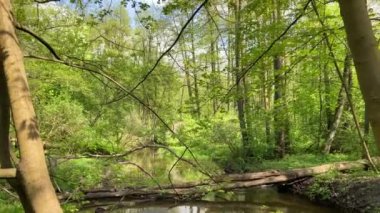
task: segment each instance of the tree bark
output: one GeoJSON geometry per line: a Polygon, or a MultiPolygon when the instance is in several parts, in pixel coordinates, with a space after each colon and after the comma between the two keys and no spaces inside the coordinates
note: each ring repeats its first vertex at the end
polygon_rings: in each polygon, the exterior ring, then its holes
{"type": "Polygon", "coordinates": [[[191,46],[192,62],[194,85],[194,94],[195,104],[196,114],[198,118],[199,118],[201,114],[200,103],[200,98],[198,80],[198,69],[196,65],[196,59],[195,46],[194,41],[195,43],[194,32],[194,26],[193,24],[191,25],[193,30],[191,33],[191,46]]]}
{"type": "Polygon", "coordinates": [[[241,0],[236,0],[234,5],[235,17],[235,74],[236,94],[237,98],[236,102],[240,127],[241,134],[242,138],[242,142],[244,150],[244,158],[248,151],[249,145],[249,137],[245,117],[245,112],[244,93],[244,89],[242,83],[245,79],[244,78],[240,79],[241,69],[240,65],[241,59],[241,31],[240,16],[241,4],[241,0]]]}
{"type": "Polygon", "coordinates": [[[326,121],[327,127],[325,128],[329,131],[330,131],[333,121],[333,114],[331,104],[332,106],[331,95],[331,81],[329,75],[328,67],[327,64],[324,67],[323,71],[324,83],[324,93],[325,105],[326,121]]]}
{"type": "Polygon", "coordinates": [[[368,112],[368,117],[374,134],[378,149],[380,149],[380,69],[379,71],[380,63],[380,53],[372,28],[367,9],[366,0],[339,0],[341,15],[343,19],[349,45],[357,72],[360,88],[364,98],[368,112]]]}
{"type": "MultiPolygon", "coordinates": [[[[280,48],[273,58],[274,78],[274,133],[276,144],[276,148],[277,156],[281,158],[289,151],[290,144],[289,137],[289,118],[287,113],[286,92],[286,75],[283,73],[284,57],[282,56],[284,52],[284,48],[280,48]]],[[[281,3],[277,0],[275,0],[273,3],[276,9],[273,13],[273,23],[276,24],[280,23],[282,17],[281,10],[281,3]]]]}
{"type": "Polygon", "coordinates": [[[43,145],[39,134],[36,117],[32,103],[23,62],[23,55],[18,43],[13,23],[13,17],[11,11],[11,2],[8,0],[0,0],[0,60],[6,80],[13,120],[15,126],[17,139],[20,151],[20,161],[18,167],[18,179],[24,191],[30,206],[24,206],[26,212],[50,213],[51,212],[62,212],[49,176],[44,156],[43,145]]]}
{"type": "Polygon", "coordinates": [[[182,41],[180,41],[180,45],[182,52],[181,50],[183,61],[184,59],[184,70],[185,74],[186,86],[188,92],[188,96],[189,100],[190,110],[192,114],[196,111],[194,107],[194,100],[192,86],[191,78],[189,70],[189,65],[188,67],[189,62],[187,61],[189,61],[186,50],[182,41]]]}
{"type": "Polygon", "coordinates": [[[274,59],[274,131],[277,149],[276,150],[277,154],[280,158],[284,157],[287,152],[289,148],[289,130],[286,105],[286,101],[284,99],[285,82],[284,75],[280,72],[282,72],[283,60],[280,56],[275,56],[274,59]]]}
{"type": "Polygon", "coordinates": [[[344,79],[344,82],[343,82],[338,95],[338,103],[335,110],[334,118],[331,124],[327,137],[325,145],[324,152],[326,154],[330,153],[331,147],[333,142],[340,123],[343,112],[346,105],[345,105],[347,98],[345,93],[344,86],[343,84],[348,85],[349,77],[351,72],[351,68],[350,57],[347,55],[345,59],[344,71],[343,75],[344,79]]]}

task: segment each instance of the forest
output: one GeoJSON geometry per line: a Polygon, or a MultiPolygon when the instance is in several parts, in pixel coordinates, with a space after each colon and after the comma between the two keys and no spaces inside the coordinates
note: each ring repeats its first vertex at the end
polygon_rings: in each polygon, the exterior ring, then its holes
{"type": "Polygon", "coordinates": [[[372,212],[380,212],[380,157],[380,101],[380,1],[373,0],[155,0],[0,0],[0,212],[184,212],[335,212],[349,210],[372,212]]]}

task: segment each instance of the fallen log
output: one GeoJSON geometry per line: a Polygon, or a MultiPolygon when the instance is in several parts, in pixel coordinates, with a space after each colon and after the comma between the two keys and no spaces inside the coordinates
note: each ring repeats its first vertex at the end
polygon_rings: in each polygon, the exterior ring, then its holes
{"type": "MultiPolygon", "coordinates": [[[[284,171],[269,171],[252,173],[223,175],[214,178],[214,181],[207,180],[196,183],[195,182],[163,186],[159,190],[157,187],[153,188],[144,188],[134,189],[130,188],[123,190],[115,191],[115,189],[101,189],[86,192],[83,198],[89,200],[111,198],[122,198],[126,200],[143,199],[160,200],[173,199],[186,200],[190,198],[195,198],[203,196],[204,194],[212,191],[225,190],[229,190],[253,187],[262,185],[279,184],[294,181],[303,178],[325,173],[331,171],[344,171],[356,169],[365,169],[369,168],[369,164],[367,160],[359,160],[357,161],[340,162],[327,164],[306,168],[301,168],[284,171]]],[[[373,158],[373,160],[378,166],[380,163],[380,158],[373,158]]]]}

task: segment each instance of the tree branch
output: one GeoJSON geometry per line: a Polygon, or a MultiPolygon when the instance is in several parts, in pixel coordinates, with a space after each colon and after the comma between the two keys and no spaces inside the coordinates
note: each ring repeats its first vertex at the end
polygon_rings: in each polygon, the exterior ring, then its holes
{"type": "Polygon", "coordinates": [[[132,89],[130,92],[132,92],[138,88],[153,72],[159,64],[166,54],[168,54],[173,48],[177,43],[181,37],[187,27],[194,18],[199,11],[205,6],[208,1],[209,0],[204,0],[202,4],[197,8],[186,22],[184,26],[183,26],[175,40],[169,48],[163,53],[162,53],[153,66],[144,76],[132,89]]]}
{"type": "Polygon", "coordinates": [[[270,50],[274,47],[276,43],[282,39],[290,30],[294,25],[296,25],[299,20],[304,16],[305,12],[312,0],[308,0],[306,4],[304,6],[301,13],[293,20],[277,38],[271,42],[271,44],[252,62],[242,70],[242,74],[236,79],[236,83],[231,87],[222,99],[226,99],[232,91],[237,85],[247,74],[266,54],[270,52],[270,50]]]}
{"type": "Polygon", "coordinates": [[[55,59],[60,60],[62,60],[58,55],[52,46],[46,41],[41,37],[37,35],[37,34],[30,30],[20,24],[16,22],[14,24],[16,28],[17,29],[30,35],[36,39],[46,47],[55,58],[55,59]]]}
{"type": "MultiPolygon", "coordinates": [[[[123,92],[128,96],[132,97],[132,98],[144,107],[154,114],[154,115],[164,126],[167,129],[171,132],[173,136],[176,136],[176,134],[172,128],[164,120],[157,112],[145,103],[139,98],[135,95],[129,91],[120,83],[107,74],[103,71],[101,71],[70,62],[56,59],[51,59],[37,56],[29,55],[24,57],[28,58],[58,63],[71,67],[82,70],[84,70],[93,74],[99,75],[103,77],[114,84],[115,85],[123,92]]],[[[205,171],[203,169],[188,145],[176,137],[181,145],[185,147],[184,153],[180,156],[178,158],[182,158],[185,152],[186,153],[188,151],[195,162],[195,168],[198,168],[199,171],[212,179],[212,175],[205,171]]]]}
{"type": "Polygon", "coordinates": [[[130,165],[132,165],[136,167],[145,174],[151,178],[149,179],[152,179],[161,191],[162,189],[162,188],[158,181],[148,172],[143,168],[139,165],[135,163],[128,161],[124,161],[126,162],[121,162],[119,163],[130,165]]]}

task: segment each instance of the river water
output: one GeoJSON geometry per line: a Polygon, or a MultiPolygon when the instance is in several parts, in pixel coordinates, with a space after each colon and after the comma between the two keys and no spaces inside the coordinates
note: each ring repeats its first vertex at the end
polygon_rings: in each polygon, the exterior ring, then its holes
{"type": "MultiPolygon", "coordinates": [[[[245,190],[241,190],[228,193],[215,194],[207,196],[201,201],[197,201],[182,203],[168,202],[170,201],[145,203],[130,207],[118,207],[110,205],[109,206],[99,207],[98,212],[102,208],[108,209],[106,212],[123,213],[256,213],[336,213],[341,211],[332,207],[323,206],[312,202],[304,198],[288,193],[280,193],[273,187],[264,187],[245,190]]],[[[95,212],[95,209],[88,209],[81,212],[86,213],[95,212]]]]}

